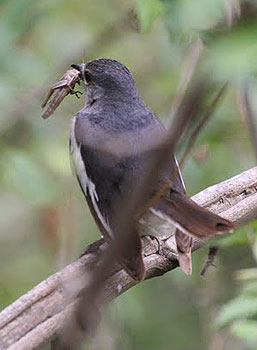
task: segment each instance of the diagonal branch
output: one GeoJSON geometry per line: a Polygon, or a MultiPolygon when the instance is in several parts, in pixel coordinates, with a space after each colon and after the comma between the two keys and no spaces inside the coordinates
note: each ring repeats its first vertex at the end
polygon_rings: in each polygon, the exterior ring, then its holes
{"type": "MultiPolygon", "coordinates": [[[[100,240],[90,245],[83,256],[57,273],[51,276],[5,309],[0,314],[0,350],[7,350],[27,350],[34,349],[40,345],[53,339],[71,314],[79,300],[78,295],[85,282],[91,266],[99,261],[99,256],[105,245],[104,241],[100,240]]],[[[237,226],[241,225],[257,217],[257,166],[241,174],[221,183],[208,188],[197,194],[193,198],[197,203],[205,207],[231,221],[237,226]]],[[[144,250],[144,261],[146,268],[146,277],[151,278],[159,276],[177,267],[175,240],[173,235],[168,241],[160,238],[159,245],[156,240],[152,240],[147,237],[142,238],[144,250]]],[[[106,300],[111,300],[132,287],[136,284],[119,266],[115,266],[104,286],[106,300]]],[[[158,224],[152,213],[144,223],[146,227],[158,224]]],[[[206,242],[198,241],[193,247],[197,249],[206,242]]]]}

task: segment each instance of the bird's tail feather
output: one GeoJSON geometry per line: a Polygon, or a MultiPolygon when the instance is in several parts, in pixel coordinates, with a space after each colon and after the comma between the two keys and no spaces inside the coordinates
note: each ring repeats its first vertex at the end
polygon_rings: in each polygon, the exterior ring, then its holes
{"type": "Polygon", "coordinates": [[[184,194],[172,191],[169,198],[165,197],[161,198],[155,207],[155,210],[159,211],[172,221],[177,228],[175,235],[180,266],[186,274],[191,274],[192,270],[191,252],[193,240],[192,237],[199,238],[205,238],[228,233],[233,231],[234,227],[231,222],[199,206],[184,194]]]}
{"type": "Polygon", "coordinates": [[[185,195],[174,191],[172,191],[169,198],[165,197],[161,198],[154,209],[159,210],[169,218],[179,230],[185,233],[197,238],[201,238],[210,237],[227,233],[232,232],[234,228],[233,224],[229,221],[213,213],[206,209],[201,207],[192,200],[185,195]]]}

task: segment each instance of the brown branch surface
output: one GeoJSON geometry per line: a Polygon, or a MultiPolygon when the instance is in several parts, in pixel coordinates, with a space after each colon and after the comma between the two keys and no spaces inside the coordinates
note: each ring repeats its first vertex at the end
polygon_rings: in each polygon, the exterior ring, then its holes
{"type": "MultiPolygon", "coordinates": [[[[86,279],[90,273],[90,266],[99,262],[99,255],[105,246],[104,240],[99,240],[88,247],[85,255],[42,282],[5,309],[0,314],[0,349],[18,350],[27,350],[34,349],[40,345],[53,339],[63,326],[67,318],[74,309],[79,300],[78,295],[81,289],[85,284],[86,279]]],[[[237,226],[245,223],[257,217],[257,166],[228,180],[208,188],[194,196],[192,200],[231,221],[237,226]]],[[[157,277],[178,266],[174,236],[166,242],[160,235],[158,248],[158,242],[147,237],[142,238],[145,265],[146,269],[146,278],[157,277]]],[[[137,284],[117,265],[105,283],[105,300],[110,300],[137,284]]],[[[146,226],[144,232],[150,226],[158,224],[151,213],[144,222],[146,226]]],[[[199,248],[205,242],[197,241],[195,245],[195,249],[199,248]]],[[[162,237],[166,237],[168,222],[162,237]]]]}

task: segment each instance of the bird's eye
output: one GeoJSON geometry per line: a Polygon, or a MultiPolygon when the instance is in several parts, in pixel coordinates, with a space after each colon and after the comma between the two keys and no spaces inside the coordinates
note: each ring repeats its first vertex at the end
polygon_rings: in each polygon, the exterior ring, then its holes
{"type": "Polygon", "coordinates": [[[86,69],[84,73],[85,77],[87,83],[91,82],[92,78],[91,73],[87,70],[86,69]]]}

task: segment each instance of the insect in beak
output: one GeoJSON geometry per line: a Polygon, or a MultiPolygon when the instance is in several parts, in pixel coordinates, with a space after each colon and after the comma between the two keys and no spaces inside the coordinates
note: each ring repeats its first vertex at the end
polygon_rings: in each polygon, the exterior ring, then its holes
{"type": "Polygon", "coordinates": [[[81,65],[77,64],[72,64],[71,67],[75,69],[81,73],[83,72],[85,65],[86,64],[79,64],[81,65]]]}
{"type": "Polygon", "coordinates": [[[52,85],[50,90],[43,103],[42,104],[42,108],[46,107],[45,111],[43,112],[42,117],[45,119],[52,115],[57,108],[63,100],[68,94],[75,94],[78,98],[80,93],[82,92],[74,90],[76,84],[79,84],[81,77],[81,72],[76,69],[71,69],[66,72],[58,82],[52,85]],[[53,98],[50,97],[54,94],[53,98]]]}

